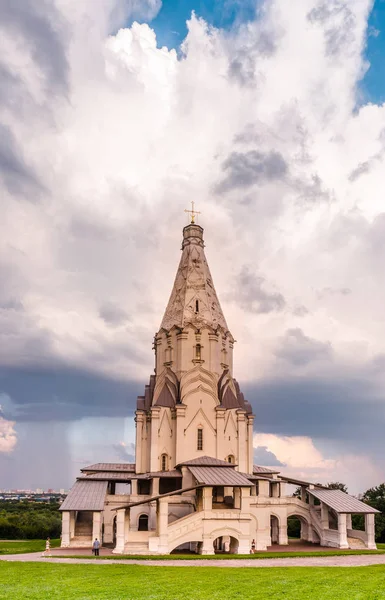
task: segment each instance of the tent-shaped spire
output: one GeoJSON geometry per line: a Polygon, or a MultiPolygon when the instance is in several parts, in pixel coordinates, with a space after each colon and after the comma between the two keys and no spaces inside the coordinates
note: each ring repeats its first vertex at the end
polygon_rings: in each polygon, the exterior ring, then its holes
{"type": "Polygon", "coordinates": [[[216,293],[204,251],[203,228],[194,223],[192,223],[183,229],[182,255],[169,301],[160,327],[169,330],[174,326],[182,328],[190,323],[199,328],[206,325],[216,329],[219,325],[227,332],[228,328],[216,293]]]}

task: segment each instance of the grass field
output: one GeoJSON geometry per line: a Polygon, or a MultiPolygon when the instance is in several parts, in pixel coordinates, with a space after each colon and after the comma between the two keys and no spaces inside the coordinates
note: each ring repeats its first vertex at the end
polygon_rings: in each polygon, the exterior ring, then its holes
{"type": "MultiPolygon", "coordinates": [[[[46,540],[23,540],[1,541],[0,539],[0,555],[9,554],[22,554],[32,552],[43,551],[45,547],[46,540]]],[[[51,547],[55,548],[60,546],[60,540],[59,539],[55,540],[51,540],[51,547]]]]}
{"type": "Polygon", "coordinates": [[[91,565],[74,565],[30,563],[8,563],[0,562],[0,600],[91,600],[97,599],[110,600],[263,600],[269,598],[291,600],[385,600],[385,566],[346,568],[267,568],[263,569],[241,568],[224,569],[215,567],[170,567],[132,566],[109,564],[103,567],[91,565]]]}

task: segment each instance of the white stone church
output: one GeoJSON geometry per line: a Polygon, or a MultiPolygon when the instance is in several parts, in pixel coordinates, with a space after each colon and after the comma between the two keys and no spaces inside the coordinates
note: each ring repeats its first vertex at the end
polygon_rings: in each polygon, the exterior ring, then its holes
{"type": "Polygon", "coordinates": [[[301,522],[301,540],[338,548],[376,548],[374,534],[374,509],[345,493],[286,477],[274,469],[253,464],[253,416],[251,406],[245,399],[233,374],[233,353],[234,339],[228,327],[217,296],[204,252],[203,229],[195,223],[192,211],[192,222],[183,229],[182,254],[171,295],[159,330],[154,339],[155,369],[143,396],[138,397],[136,413],[136,464],[100,463],[83,468],[62,506],[62,547],[90,547],[95,537],[118,554],[166,554],[179,549],[205,554],[224,552],[248,554],[254,541],[256,552],[277,544],[288,545],[287,526],[288,518],[295,515],[301,522]],[[352,529],[352,513],[364,513],[365,531],[352,529]],[[301,488],[300,498],[285,494],[287,483],[301,488]]]}

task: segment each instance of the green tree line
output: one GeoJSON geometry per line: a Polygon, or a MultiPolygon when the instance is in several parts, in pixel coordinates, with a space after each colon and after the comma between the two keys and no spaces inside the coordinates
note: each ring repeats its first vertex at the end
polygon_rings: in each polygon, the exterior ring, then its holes
{"type": "Polygon", "coordinates": [[[47,537],[56,538],[60,537],[61,529],[61,516],[58,510],[59,504],[55,502],[48,503],[43,503],[23,501],[0,501],[0,539],[43,539],[47,537]]]}

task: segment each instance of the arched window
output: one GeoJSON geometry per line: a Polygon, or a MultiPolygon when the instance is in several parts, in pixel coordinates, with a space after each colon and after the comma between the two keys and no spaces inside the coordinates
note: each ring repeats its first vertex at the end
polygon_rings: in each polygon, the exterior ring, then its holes
{"type": "Polygon", "coordinates": [[[197,344],[195,348],[196,352],[196,358],[197,360],[201,360],[201,345],[199,344],[197,344]]]}
{"type": "Polygon", "coordinates": [[[162,454],[161,457],[161,471],[165,471],[167,470],[168,462],[168,458],[167,454],[162,454]]]}
{"type": "Polygon", "coordinates": [[[227,459],[228,463],[233,464],[235,464],[235,459],[234,455],[229,455],[227,459]]]}
{"type": "Polygon", "coordinates": [[[203,450],[203,430],[202,428],[198,428],[197,433],[197,450],[203,450]]]}
{"type": "Polygon", "coordinates": [[[148,531],[148,515],[143,514],[139,516],[138,525],[138,531],[148,531]]]}

